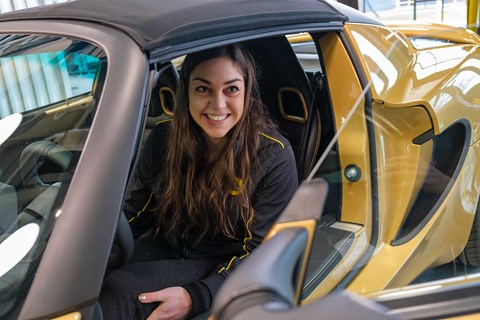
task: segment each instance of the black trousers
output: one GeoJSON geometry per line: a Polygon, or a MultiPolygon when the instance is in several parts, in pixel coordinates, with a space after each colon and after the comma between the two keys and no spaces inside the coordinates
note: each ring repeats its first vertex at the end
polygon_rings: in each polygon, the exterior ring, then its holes
{"type": "Polygon", "coordinates": [[[120,269],[109,271],[104,281],[99,300],[104,320],[144,320],[157,307],[158,303],[143,304],[139,302],[138,297],[141,293],[156,291],[173,286],[181,286],[207,277],[216,267],[220,263],[220,259],[175,259],[172,254],[170,246],[165,242],[155,239],[143,238],[136,241],[134,255],[131,263],[120,269]]]}

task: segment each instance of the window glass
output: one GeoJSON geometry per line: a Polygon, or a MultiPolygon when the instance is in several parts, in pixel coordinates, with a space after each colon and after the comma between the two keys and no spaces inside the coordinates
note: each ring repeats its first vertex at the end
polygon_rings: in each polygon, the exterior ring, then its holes
{"type": "Polygon", "coordinates": [[[308,33],[301,33],[287,36],[288,39],[303,69],[307,72],[313,72],[320,71],[321,69],[318,53],[312,38],[308,33]]]}
{"type": "Polygon", "coordinates": [[[18,55],[14,53],[0,58],[0,97],[1,101],[0,116],[4,117],[12,113],[23,112],[31,110],[54,103],[66,100],[92,91],[95,75],[99,62],[98,58],[78,52],[69,53],[61,50],[60,51],[31,53],[18,55]]]}
{"type": "Polygon", "coordinates": [[[66,38],[35,35],[2,35],[0,39],[0,318],[15,318],[22,304],[56,220],[61,214],[61,207],[77,162],[82,151],[93,119],[96,102],[100,96],[102,79],[107,65],[103,51],[90,43],[66,38]]]}

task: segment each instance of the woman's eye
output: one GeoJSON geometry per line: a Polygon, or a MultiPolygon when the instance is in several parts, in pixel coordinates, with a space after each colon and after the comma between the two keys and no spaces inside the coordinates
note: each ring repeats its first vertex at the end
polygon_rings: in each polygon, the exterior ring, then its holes
{"type": "Polygon", "coordinates": [[[205,93],[203,92],[208,92],[208,88],[204,86],[200,86],[195,89],[197,92],[205,93]]]}
{"type": "Polygon", "coordinates": [[[227,92],[231,93],[235,93],[239,91],[239,88],[235,86],[232,86],[227,88],[227,92]]]}

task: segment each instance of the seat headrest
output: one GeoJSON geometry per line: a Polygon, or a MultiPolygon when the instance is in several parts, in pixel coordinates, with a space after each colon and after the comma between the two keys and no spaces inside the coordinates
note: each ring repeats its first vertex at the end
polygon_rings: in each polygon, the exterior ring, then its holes
{"type": "Polygon", "coordinates": [[[175,102],[175,93],[177,89],[179,78],[178,72],[175,68],[172,63],[167,63],[161,67],[155,76],[153,80],[154,85],[152,91],[152,96],[150,102],[149,116],[154,117],[160,116],[162,114],[172,115],[175,102]]]}

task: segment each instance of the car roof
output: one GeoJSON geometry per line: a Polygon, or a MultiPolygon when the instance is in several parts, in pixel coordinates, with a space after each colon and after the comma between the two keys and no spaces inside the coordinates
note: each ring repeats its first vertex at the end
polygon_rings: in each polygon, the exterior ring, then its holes
{"type": "Polygon", "coordinates": [[[281,27],[317,25],[322,24],[341,25],[349,19],[324,0],[168,0],[77,0],[51,5],[38,7],[7,13],[0,15],[0,21],[32,19],[62,19],[94,22],[116,27],[127,33],[146,51],[166,45],[170,46],[218,35],[241,32],[245,33],[281,27]]]}

